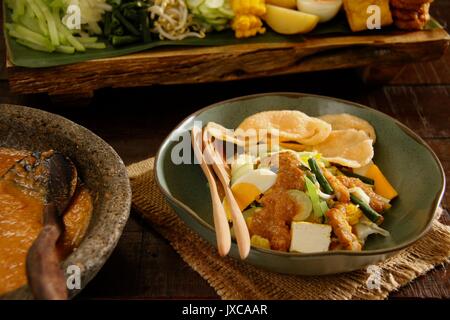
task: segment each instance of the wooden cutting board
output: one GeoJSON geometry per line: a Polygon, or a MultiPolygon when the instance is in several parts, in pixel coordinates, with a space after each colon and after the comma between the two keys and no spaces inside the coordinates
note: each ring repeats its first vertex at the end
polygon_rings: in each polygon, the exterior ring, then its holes
{"type": "Polygon", "coordinates": [[[371,79],[383,81],[392,77],[398,67],[410,63],[439,59],[448,47],[450,42],[450,36],[443,28],[429,31],[422,31],[384,35],[365,35],[308,37],[306,41],[299,43],[277,43],[236,45],[212,47],[192,47],[155,49],[140,53],[114,58],[93,60],[75,64],[48,68],[33,69],[14,66],[7,60],[7,70],[11,90],[16,93],[48,93],[52,95],[66,95],[91,96],[95,90],[107,87],[134,87],[161,84],[171,84],[215,82],[333,69],[363,67],[363,76],[366,80],[371,79]]]}

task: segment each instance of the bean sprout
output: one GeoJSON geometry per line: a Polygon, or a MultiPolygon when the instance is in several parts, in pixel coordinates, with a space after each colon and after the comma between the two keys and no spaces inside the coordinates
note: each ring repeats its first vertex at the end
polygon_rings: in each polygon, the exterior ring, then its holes
{"type": "Polygon", "coordinates": [[[154,20],[154,29],[151,31],[158,33],[161,40],[165,39],[174,40],[181,40],[190,37],[204,38],[206,30],[194,21],[192,16],[189,12],[184,0],[155,0],[153,5],[149,9],[151,19],[154,20]]]}

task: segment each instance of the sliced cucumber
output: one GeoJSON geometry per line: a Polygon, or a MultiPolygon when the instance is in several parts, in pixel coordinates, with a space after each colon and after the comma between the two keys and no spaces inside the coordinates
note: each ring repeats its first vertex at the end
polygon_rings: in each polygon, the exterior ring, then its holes
{"type": "Polygon", "coordinates": [[[217,10],[228,18],[230,18],[230,19],[234,17],[234,13],[232,9],[231,8],[221,7],[222,8],[218,8],[217,10]]]}
{"type": "Polygon", "coordinates": [[[326,213],[329,209],[329,208],[326,201],[321,201],[320,203],[320,207],[322,211],[322,213],[326,213]]]}
{"type": "Polygon", "coordinates": [[[309,219],[313,222],[318,223],[322,223],[324,214],[325,214],[324,209],[321,204],[321,202],[314,183],[307,177],[305,177],[305,184],[307,193],[312,203],[313,210],[313,214],[311,219],[309,219]]]}
{"type": "Polygon", "coordinates": [[[224,0],[206,0],[205,3],[206,6],[212,9],[216,9],[222,7],[224,4],[224,0]]]}
{"type": "Polygon", "coordinates": [[[217,18],[215,19],[205,19],[205,21],[209,24],[213,26],[221,26],[227,23],[228,20],[224,18],[217,18]]]}
{"type": "Polygon", "coordinates": [[[293,221],[302,221],[307,220],[310,215],[313,209],[312,202],[306,193],[303,192],[298,190],[289,190],[287,191],[291,199],[295,201],[297,208],[297,214],[294,216],[293,221]]]}
{"type": "Polygon", "coordinates": [[[219,18],[223,16],[218,10],[209,8],[204,3],[198,7],[199,10],[203,18],[208,19],[212,19],[219,18]]]}

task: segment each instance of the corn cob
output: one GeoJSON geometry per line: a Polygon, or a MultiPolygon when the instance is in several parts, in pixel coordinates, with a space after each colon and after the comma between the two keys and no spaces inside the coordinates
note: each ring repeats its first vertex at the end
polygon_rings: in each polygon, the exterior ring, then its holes
{"type": "Polygon", "coordinates": [[[257,16],[261,16],[265,14],[266,13],[265,0],[231,0],[231,6],[233,10],[236,15],[244,15],[248,14],[257,16]]]}
{"type": "Polygon", "coordinates": [[[254,36],[259,33],[261,34],[265,32],[265,29],[261,20],[260,17],[266,13],[265,0],[231,0],[231,6],[235,14],[235,18],[232,22],[232,28],[235,32],[235,36],[238,38],[245,38],[254,36]]]}
{"type": "Polygon", "coordinates": [[[267,239],[257,235],[253,235],[251,238],[251,244],[252,246],[266,249],[270,249],[270,241],[267,239]]]}

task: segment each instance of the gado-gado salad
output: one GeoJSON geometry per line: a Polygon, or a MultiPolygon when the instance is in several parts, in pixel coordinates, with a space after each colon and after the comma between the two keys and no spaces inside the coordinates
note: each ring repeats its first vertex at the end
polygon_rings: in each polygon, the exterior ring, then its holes
{"type": "Polygon", "coordinates": [[[429,12],[431,0],[416,0],[412,1],[400,0],[5,0],[8,10],[8,17],[5,27],[9,35],[22,45],[38,51],[72,54],[90,49],[105,49],[107,42],[116,47],[132,44],[147,43],[160,40],[182,40],[186,38],[204,38],[209,33],[231,29],[237,39],[253,37],[265,33],[267,29],[283,35],[304,34],[313,31],[319,24],[328,22],[336,17],[341,10],[345,11],[349,29],[354,32],[372,29],[377,29],[394,24],[397,28],[407,30],[419,30],[424,28],[430,19],[429,12]],[[372,9],[375,5],[379,10],[379,18],[374,20],[372,9]],[[368,22],[379,20],[379,25],[373,25],[368,22]]]}
{"type": "Polygon", "coordinates": [[[227,232],[221,224],[220,214],[225,215],[231,228],[231,236],[235,235],[241,251],[241,257],[245,258],[246,249],[241,247],[247,245],[286,252],[310,253],[337,250],[362,251],[369,235],[376,234],[386,237],[390,236],[388,231],[382,228],[383,217],[390,209],[392,200],[399,195],[373,160],[376,135],[374,128],[365,120],[349,114],[331,114],[318,117],[311,117],[299,111],[284,110],[261,112],[248,117],[233,131],[210,121],[203,129],[196,127],[192,130],[194,149],[197,159],[207,161],[201,166],[208,177],[213,198],[214,217],[220,253],[226,255],[227,232]],[[216,180],[210,179],[213,171],[216,175],[216,180]],[[214,185],[214,181],[220,181],[218,188],[214,185]],[[217,188],[217,197],[213,194],[217,188]]]}

